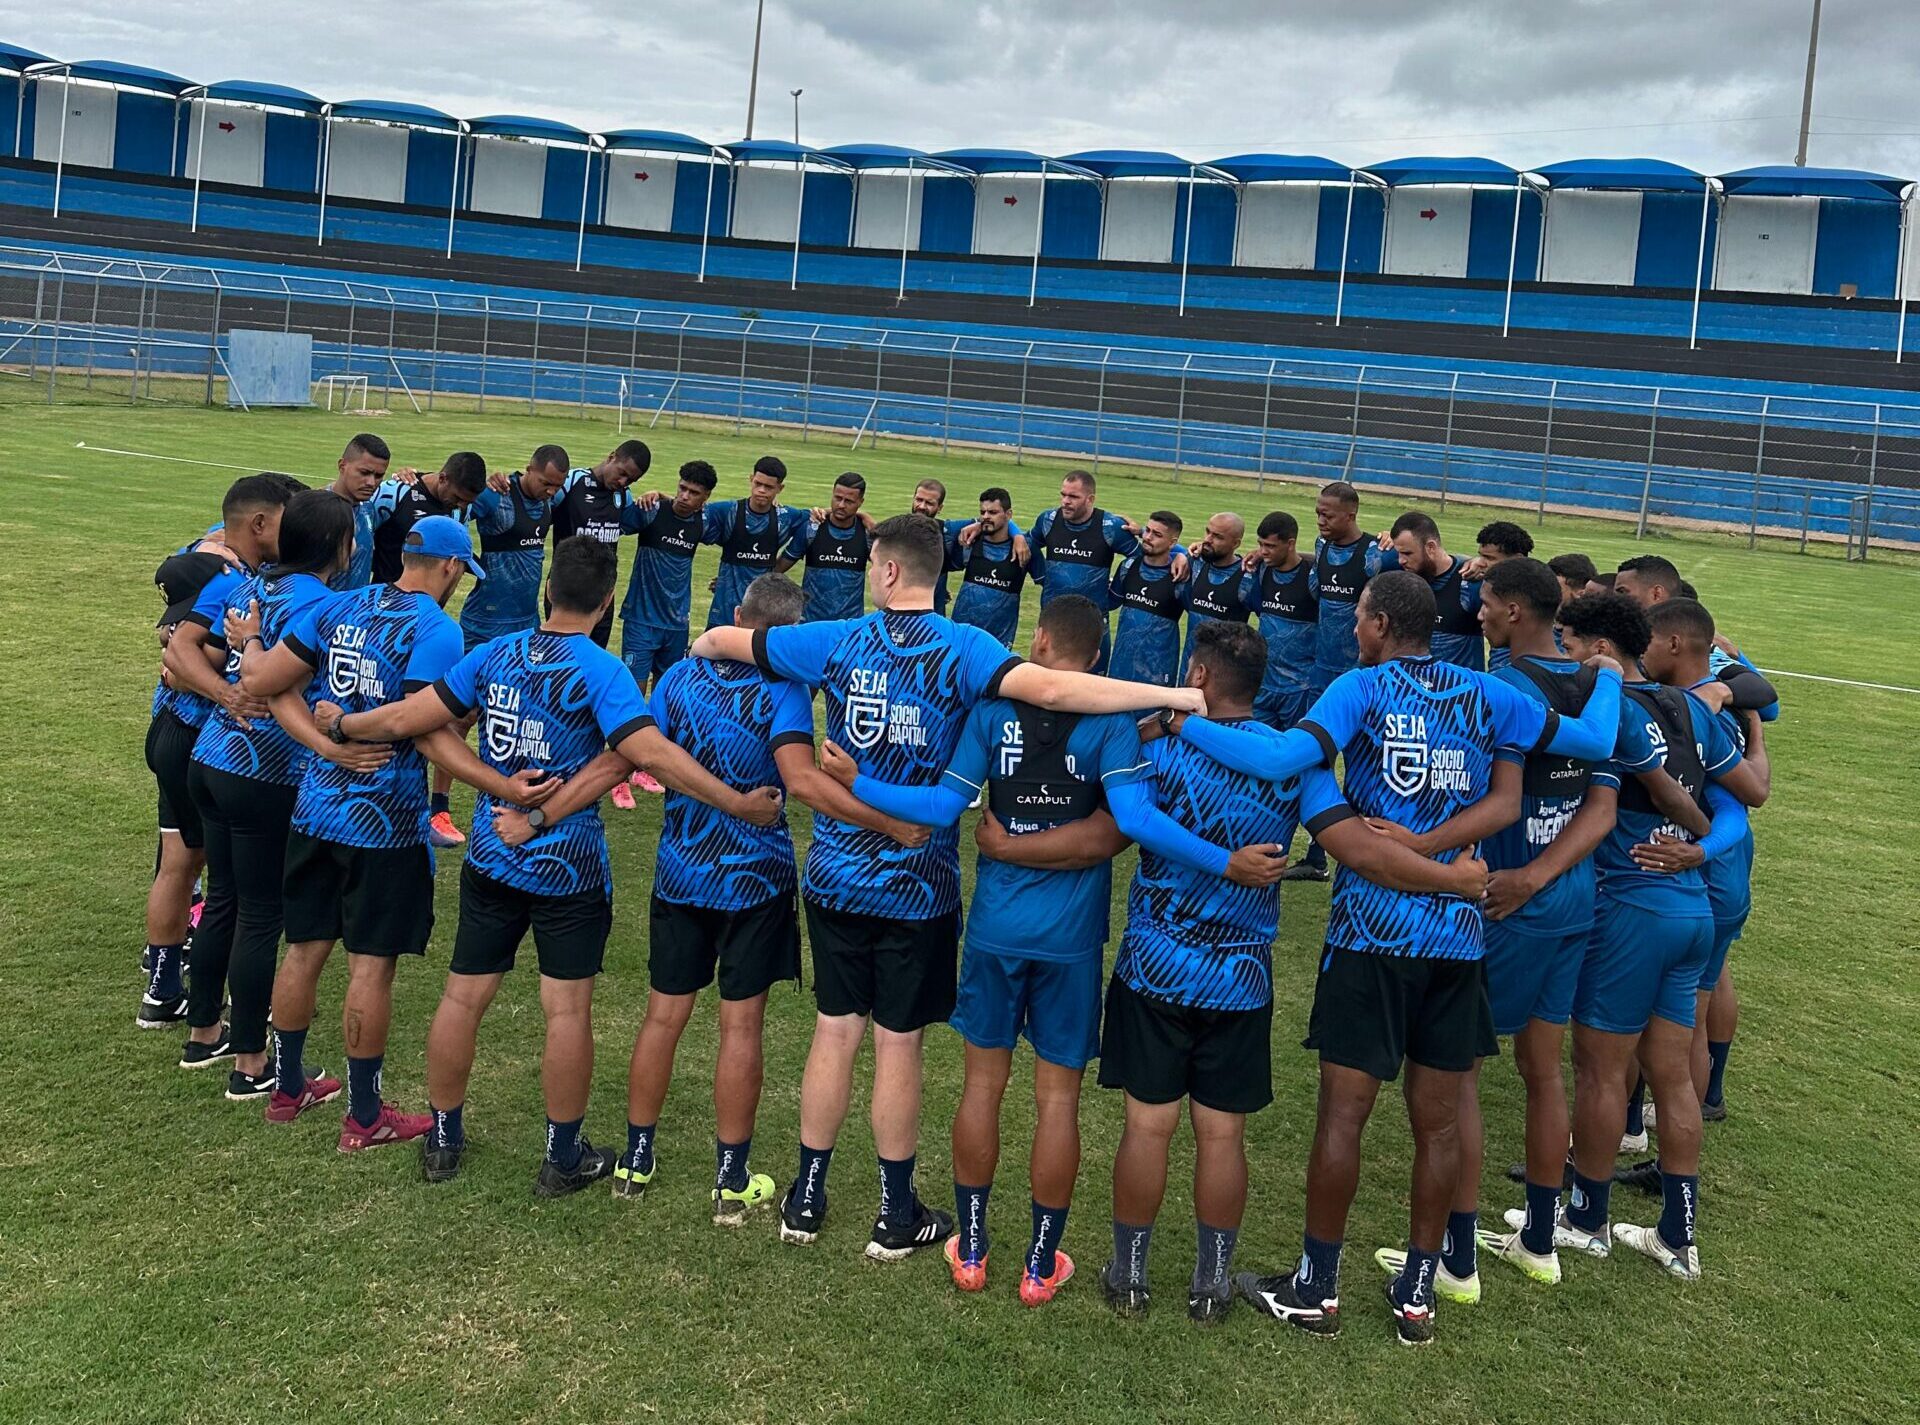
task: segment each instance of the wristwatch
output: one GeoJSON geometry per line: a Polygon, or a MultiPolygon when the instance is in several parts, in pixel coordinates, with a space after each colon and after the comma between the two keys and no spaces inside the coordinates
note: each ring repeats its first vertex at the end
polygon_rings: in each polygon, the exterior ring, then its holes
{"type": "Polygon", "coordinates": [[[345,745],[352,740],[344,732],[344,719],[347,714],[343,713],[340,717],[335,719],[328,729],[328,738],[337,745],[345,745]]]}
{"type": "Polygon", "coordinates": [[[1162,732],[1169,736],[1173,735],[1173,725],[1176,715],[1176,710],[1170,707],[1165,707],[1160,710],[1158,717],[1159,724],[1162,732]]]}
{"type": "Polygon", "coordinates": [[[528,810],[526,814],[526,819],[530,829],[536,832],[544,830],[550,823],[544,808],[535,807],[528,810]]]}

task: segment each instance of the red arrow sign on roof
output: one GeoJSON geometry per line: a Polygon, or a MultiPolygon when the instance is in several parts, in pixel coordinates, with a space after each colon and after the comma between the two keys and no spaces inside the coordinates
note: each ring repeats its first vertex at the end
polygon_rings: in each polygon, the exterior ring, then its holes
{"type": "Polygon", "coordinates": [[[637,180],[643,182],[648,181],[649,177],[648,172],[637,170],[633,175],[637,180]]]}
{"type": "Polygon", "coordinates": [[[236,127],[235,123],[231,121],[222,121],[218,125],[219,130],[223,132],[231,132],[235,131],[236,127]]]}
{"type": "Polygon", "coordinates": [[[1419,215],[1422,219],[1430,221],[1434,220],[1438,217],[1437,209],[1429,208],[1421,211],[1419,215]]]}
{"type": "Polygon", "coordinates": [[[1002,199],[1003,203],[1008,206],[1016,206],[1018,201],[1017,196],[1009,194],[1002,199]]]}

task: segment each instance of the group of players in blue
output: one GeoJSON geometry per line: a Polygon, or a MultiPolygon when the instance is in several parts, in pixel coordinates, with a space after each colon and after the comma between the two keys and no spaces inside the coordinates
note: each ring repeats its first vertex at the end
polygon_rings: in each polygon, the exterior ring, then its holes
{"type": "Polygon", "coordinates": [[[1031,1227],[1017,1271],[1020,1300],[1041,1306],[1075,1273],[1061,1244],[1079,1166],[1081,1082],[1090,1063],[1125,1100],[1102,1294],[1124,1316],[1148,1310],[1150,1244],[1184,1103],[1195,1140],[1196,1245],[1188,1314],[1213,1325],[1238,1301],[1306,1332],[1338,1333],[1340,1259],[1365,1125],[1381,1085],[1402,1077],[1415,1147],[1408,1245],[1376,1253],[1399,1340],[1431,1341],[1438,1301],[1478,1301],[1482,1250],[1546,1284],[1560,1281],[1559,1248],[1602,1258],[1622,1244],[1696,1279],[1701,1122],[1718,1109],[1727,1045],[1709,1010],[1748,909],[1750,822],[1770,783],[1761,725],[1778,704],[1667,561],[1643,555],[1604,580],[1579,554],[1540,564],[1518,526],[1487,525],[1475,559],[1447,554],[1433,519],[1410,511],[1378,538],[1362,531],[1351,485],[1321,490],[1311,556],[1287,513],[1268,514],[1243,557],[1244,521],[1223,512],[1189,548],[1171,511],[1137,525],[1098,508],[1085,471],[1022,533],[1005,489],[983,491],[977,518],[941,522],[944,486],[923,482],[910,512],[873,522],[859,475],[841,475],[824,509],[783,507],[784,465],[760,459],[742,501],[714,502],[715,468],[689,461],[671,494],[633,494],[651,459],[637,440],[584,469],[550,445],[505,479],[464,451],[430,474],[389,473],[385,443],[359,435],[325,489],[267,473],[234,482],[216,527],[162,564],[164,668],[146,751],[159,787],[160,859],[150,898],[141,1027],[188,1026],[181,1067],[227,1066],[228,1094],[283,1124],[347,1092],[341,1152],[419,1139],[429,1182],[457,1176],[467,1148],[464,1112],[480,1023],[531,930],[545,1018],[546,1147],[534,1190],[557,1198],[609,1177],[617,1197],[642,1197],[664,1167],[655,1140],[677,1045],[702,988],[720,986],[712,1209],[723,1225],[775,1204],[783,1241],[812,1244],[826,1227],[829,1168],[868,1031],[880,1197],[865,1253],[887,1262],[939,1245],[961,1290],[985,1289],[1002,1106],[1020,1037],[1034,1049],[1031,1227]],[[1232,1269],[1247,1193],[1246,1118],[1271,1103],[1272,959],[1283,880],[1323,880],[1338,862],[1306,1040],[1321,1066],[1301,1258],[1276,1275],[1232,1269]],[[613,871],[599,805],[644,774],[667,792],[649,909],[649,1003],[632,1052],[626,1147],[597,1147],[583,1132],[593,1056],[592,993],[613,921],[613,871]],[[427,1113],[404,1112],[380,1091],[396,962],[429,942],[447,777],[475,787],[448,978],[427,1039],[427,1113]],[[818,1006],[786,1190],[750,1164],[768,990],[800,975],[804,918],[818,1006]],[[1525,1197],[1498,1232],[1480,1229],[1479,1067],[1507,1035],[1527,1091],[1525,1197]],[[923,1203],[915,1186],[925,1028],[946,1020],[965,1040],[965,1080],[952,1134],[954,1213],[923,1203]],[[1623,1175],[1662,1196],[1656,1225],[1609,1224],[1616,1154],[1645,1135],[1629,1117],[1650,1090],[1660,1157],[1623,1175]],[[346,1084],[306,1063],[321,967],[344,943],[346,1084]],[[1115,857],[1140,846],[1113,971],[1103,972],[1115,857]],[[694,550],[720,546],[707,630],[689,644],[694,550]],[[963,922],[959,821],[978,805],[974,891],[963,922]],[[623,537],[635,537],[618,657],[608,651],[623,537]],[[1025,581],[1041,589],[1030,658],[1011,653],[1025,581]],[[813,842],[801,867],[784,816],[789,798],[813,809],[813,842]],[[1570,1116],[1560,1065],[1569,1021],[1576,1078],[1570,1116]],[[186,965],[195,878],[207,883],[186,965]],[[472,578],[457,624],[444,606],[472,578]]]}

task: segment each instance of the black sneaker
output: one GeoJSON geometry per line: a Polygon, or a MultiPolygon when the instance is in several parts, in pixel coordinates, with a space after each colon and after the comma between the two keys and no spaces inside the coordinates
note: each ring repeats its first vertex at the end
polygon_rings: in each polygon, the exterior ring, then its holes
{"type": "Polygon", "coordinates": [[[156,1000],[143,993],[134,1023],[136,1028],[144,1030],[165,1029],[183,1023],[187,1014],[187,1000],[183,997],[176,999],[156,1000]]]}
{"type": "Polygon", "coordinates": [[[896,1262],[904,1260],[917,1250],[939,1244],[952,1234],[954,1225],[952,1215],[918,1202],[914,1219],[903,1225],[890,1225],[884,1218],[877,1219],[864,1253],[869,1259],[882,1262],[896,1262]]]}
{"type": "Polygon", "coordinates": [[[1385,1285],[1385,1292],[1395,1323],[1398,1341],[1403,1345],[1418,1346],[1430,1344],[1435,1336],[1434,1311],[1432,1305],[1416,1308],[1403,1305],[1394,1294],[1394,1283],[1390,1279],[1385,1285]]]}
{"type": "Polygon", "coordinates": [[[1288,866],[1280,878],[1284,882],[1326,882],[1330,880],[1330,872],[1325,865],[1316,866],[1305,861],[1288,866]]]}
{"type": "Polygon", "coordinates": [[[184,1044],[179,1064],[180,1068],[190,1070],[203,1069],[233,1057],[234,1053],[227,1030],[223,1026],[216,1040],[211,1043],[203,1043],[190,1039],[184,1044]]]}
{"type": "Polygon", "coordinates": [[[827,1212],[827,1202],[823,1197],[817,1208],[800,1208],[795,1202],[797,1184],[790,1184],[780,1201],[780,1224],[779,1235],[782,1242],[797,1245],[810,1245],[816,1240],[823,1227],[827,1212]]]}
{"type": "Polygon", "coordinates": [[[425,1181],[429,1183],[443,1183],[451,1180],[458,1174],[465,1151],[465,1143],[449,1144],[438,1142],[430,1134],[422,1138],[422,1170],[425,1181]]]}
{"type": "Polygon", "coordinates": [[[1233,1304],[1232,1288],[1230,1282],[1223,1293],[1217,1295],[1212,1292],[1190,1289],[1188,1301],[1188,1313],[1190,1321],[1197,1325],[1211,1327],[1223,1324],[1233,1304]]]}
{"type": "Polygon", "coordinates": [[[1234,1286],[1239,1295],[1264,1314],[1308,1333],[1331,1338],[1340,1334],[1338,1298],[1328,1298],[1316,1303],[1303,1299],[1297,1291],[1292,1273],[1259,1277],[1252,1273],[1241,1273],[1234,1277],[1234,1286]]]}
{"type": "Polygon", "coordinates": [[[1145,1317],[1150,1309],[1150,1294],[1146,1286],[1119,1282],[1114,1273],[1115,1262],[1109,1261],[1100,1273],[1100,1285],[1103,1297],[1117,1316],[1130,1319],[1145,1317]]]}
{"type": "Polygon", "coordinates": [[[1615,1172],[1614,1181],[1618,1184],[1631,1187],[1649,1195],[1658,1197],[1663,1193],[1661,1172],[1657,1158],[1652,1158],[1615,1172]]]}
{"type": "Polygon", "coordinates": [[[565,1171],[549,1160],[543,1160],[534,1188],[535,1196],[551,1199],[571,1195],[610,1175],[617,1161],[617,1155],[611,1151],[594,1148],[583,1133],[578,1140],[580,1154],[576,1167],[565,1171]]]}
{"type": "MultiPolygon", "coordinates": [[[[1505,1174],[1508,1180],[1523,1185],[1527,1182],[1527,1171],[1525,1162],[1517,1162],[1510,1165],[1505,1174]]],[[[1571,1189],[1573,1185],[1575,1168],[1570,1156],[1563,1166],[1563,1174],[1561,1188],[1563,1192],[1571,1189]]]]}
{"type": "Polygon", "coordinates": [[[277,1085],[276,1071],[273,1059],[269,1057],[258,1075],[248,1074],[236,1068],[231,1070],[225,1096],[229,1100],[239,1102],[250,1101],[269,1097],[277,1085]]]}
{"type": "Polygon", "coordinates": [[[1728,1116],[1727,1110],[1724,1100],[1718,1103],[1703,1103],[1701,1112],[1703,1122],[1721,1122],[1726,1120],[1728,1116]]]}

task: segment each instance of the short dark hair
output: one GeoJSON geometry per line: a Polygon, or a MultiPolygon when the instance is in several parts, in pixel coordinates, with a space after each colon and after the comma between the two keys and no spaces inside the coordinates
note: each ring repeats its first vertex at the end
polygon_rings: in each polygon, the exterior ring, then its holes
{"type": "Polygon", "coordinates": [[[983,504],[990,503],[998,503],[1003,510],[1010,512],[1013,507],[1012,498],[1009,492],[1003,487],[993,486],[980,491],[979,502],[983,504]]]}
{"type": "Polygon", "coordinates": [[[1087,470],[1077,468],[1071,470],[1063,477],[1065,481],[1077,483],[1085,486],[1090,492],[1097,489],[1097,482],[1095,476],[1087,470]]]}
{"type": "Polygon", "coordinates": [[[1617,566],[1618,572],[1635,574],[1654,584],[1675,590],[1682,580],[1676,565],[1662,556],[1649,554],[1631,557],[1617,566]]]}
{"type": "Polygon", "coordinates": [[[717,473],[712,465],[706,461],[697,459],[683,463],[678,472],[678,478],[710,492],[717,486],[717,473]]]}
{"type": "Polygon", "coordinates": [[[783,484],[787,478],[787,469],[784,463],[779,457],[769,454],[761,457],[755,461],[751,473],[764,474],[783,484]]]}
{"type": "Polygon", "coordinates": [[[1090,665],[1098,651],[1106,630],[1105,614],[1089,599],[1080,595],[1062,595],[1051,600],[1040,610],[1036,627],[1046,633],[1057,650],[1071,660],[1090,665]]]}
{"type": "Polygon", "coordinates": [[[1705,606],[1692,598],[1677,598],[1664,601],[1645,611],[1651,631],[1661,635],[1677,634],[1694,647],[1703,650],[1712,645],[1716,632],[1714,620],[1705,606]]]}
{"type": "Polygon", "coordinates": [[[459,451],[449,456],[441,470],[459,491],[471,498],[478,496],[486,486],[487,473],[484,459],[479,454],[469,451],[459,451]]]}
{"type": "Polygon", "coordinates": [[[915,490],[928,489],[937,491],[941,505],[944,505],[948,492],[944,482],[934,477],[927,477],[916,481],[915,490]]]}
{"type": "Polygon", "coordinates": [[[264,472],[264,478],[274,483],[284,492],[289,500],[294,496],[306,491],[310,488],[306,481],[296,476],[281,472],[264,472]]]}
{"type": "Polygon", "coordinates": [[[833,481],[836,488],[842,487],[859,491],[864,495],[867,490],[867,484],[862,475],[853,471],[845,471],[833,481]]]}
{"type": "Polygon", "coordinates": [[[888,557],[899,563],[915,584],[931,584],[940,576],[944,563],[945,548],[942,527],[930,517],[907,513],[892,516],[876,525],[872,533],[872,545],[876,559],[884,546],[888,557]]]}
{"type": "Polygon", "coordinates": [[[230,486],[223,499],[222,506],[223,521],[230,524],[237,523],[255,509],[284,507],[292,495],[280,480],[269,474],[243,476],[230,486]]]}
{"type": "Polygon", "coordinates": [[[573,614],[592,614],[597,612],[612,595],[617,575],[617,558],[612,545],[604,543],[590,535],[575,535],[555,543],[547,581],[547,596],[554,607],[573,614]]]}
{"type": "Polygon", "coordinates": [[[1332,497],[1346,505],[1357,509],[1360,503],[1359,493],[1351,483],[1343,480],[1331,482],[1322,487],[1319,494],[1324,497],[1332,497]]]}
{"type": "Polygon", "coordinates": [[[360,433],[352,436],[343,451],[342,460],[351,460],[361,455],[382,461],[389,461],[391,457],[390,450],[386,442],[380,436],[370,433],[360,433]]]}
{"type": "Polygon", "coordinates": [[[797,624],[802,620],[805,604],[805,594],[802,586],[783,573],[767,572],[751,581],[741,599],[738,612],[742,622],[758,627],[773,627],[797,624]]]}
{"type": "Polygon", "coordinates": [[[1158,510],[1151,513],[1148,517],[1149,522],[1161,523],[1176,536],[1183,532],[1183,522],[1178,514],[1168,510],[1158,510]]]}
{"type": "Polygon", "coordinates": [[[570,456],[565,448],[557,444],[548,443],[541,445],[534,450],[530,463],[533,468],[556,468],[567,471],[571,466],[570,456]]]}
{"type": "Polygon", "coordinates": [[[1430,641],[1436,614],[1436,601],[1431,587],[1424,578],[1405,570],[1391,570],[1376,576],[1364,585],[1362,595],[1371,613],[1386,616],[1388,637],[1396,643],[1415,646],[1426,646],[1430,641]]]}
{"type": "Polygon", "coordinates": [[[334,565],[342,550],[354,538],[355,522],[352,503],[329,489],[302,491],[287,502],[280,526],[279,557],[272,572],[277,576],[295,573],[317,574],[334,565]]]}
{"type": "Polygon", "coordinates": [[[1297,540],[1299,531],[1298,522],[1294,516],[1284,511],[1273,511],[1262,518],[1257,528],[1256,534],[1259,539],[1274,538],[1285,540],[1297,540]]]}
{"type": "Polygon", "coordinates": [[[1195,633],[1192,661],[1206,668],[1217,692],[1227,698],[1252,698],[1263,682],[1267,659],[1265,639],[1249,624],[1210,619],[1203,622],[1195,633]]]}
{"type": "Polygon", "coordinates": [[[1678,584],[1675,591],[1678,597],[1684,599],[1698,601],[1699,597],[1697,589],[1689,581],[1682,579],[1678,584]]]}
{"type": "Polygon", "coordinates": [[[1628,658],[1637,659],[1644,654],[1650,642],[1651,632],[1646,614],[1636,602],[1624,594],[1585,594],[1570,601],[1560,609],[1557,622],[1571,633],[1586,639],[1605,639],[1628,658]]]}
{"type": "Polygon", "coordinates": [[[1391,527],[1390,536],[1396,537],[1404,533],[1410,533],[1419,541],[1439,541],[1440,536],[1437,524],[1431,517],[1420,511],[1407,511],[1396,519],[1391,527]]]}
{"type": "Polygon", "coordinates": [[[1606,589],[1611,590],[1615,587],[1617,575],[1613,572],[1596,572],[1590,582],[1600,583],[1606,589]]]}
{"type": "Polygon", "coordinates": [[[1548,566],[1557,576],[1578,587],[1583,587],[1594,580],[1598,572],[1593,560],[1587,554],[1574,552],[1557,555],[1547,561],[1548,566]]]}
{"type": "Polygon", "coordinates": [[[1562,601],[1561,590],[1557,577],[1547,565],[1525,556],[1500,561],[1487,570],[1483,587],[1486,594],[1497,599],[1514,601],[1525,606],[1543,622],[1552,623],[1562,601]]]}
{"type": "Polygon", "coordinates": [[[1532,554],[1535,546],[1531,534],[1519,525],[1508,521],[1494,521],[1482,527],[1476,535],[1476,544],[1483,547],[1491,545],[1507,556],[1527,556],[1532,554]]]}
{"type": "Polygon", "coordinates": [[[652,457],[650,449],[644,442],[637,439],[630,439],[617,446],[611,454],[611,459],[632,463],[640,475],[644,475],[650,469],[652,457]]]}

